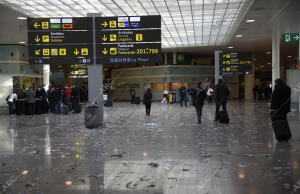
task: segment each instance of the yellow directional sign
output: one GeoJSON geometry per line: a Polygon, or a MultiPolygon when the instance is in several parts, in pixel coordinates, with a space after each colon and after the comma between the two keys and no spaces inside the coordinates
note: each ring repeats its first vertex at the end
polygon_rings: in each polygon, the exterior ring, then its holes
{"type": "Polygon", "coordinates": [[[230,61],[226,61],[226,64],[229,65],[231,64],[230,61]]]}
{"type": "Polygon", "coordinates": [[[84,56],[88,55],[88,48],[82,48],[81,51],[81,55],[86,55],[84,56]]]}
{"type": "Polygon", "coordinates": [[[118,27],[123,28],[125,27],[125,24],[123,23],[118,23],[118,27]]]}
{"type": "Polygon", "coordinates": [[[40,40],[39,36],[37,35],[35,39],[36,42],[39,42],[40,40]]]}
{"type": "Polygon", "coordinates": [[[110,42],[114,42],[117,41],[117,35],[115,34],[110,34],[110,42]]]}
{"type": "Polygon", "coordinates": [[[109,27],[112,28],[116,28],[117,26],[117,22],[115,21],[109,21],[109,27]]]}
{"type": "Polygon", "coordinates": [[[34,28],[36,29],[40,27],[40,26],[37,22],[35,23],[34,24],[34,28]]]}
{"type": "Polygon", "coordinates": [[[50,54],[50,49],[43,49],[43,55],[45,56],[49,56],[50,54]]]}
{"type": "Polygon", "coordinates": [[[136,34],[136,41],[143,41],[143,34],[136,34]]]}
{"type": "Polygon", "coordinates": [[[60,48],[59,51],[59,55],[64,56],[66,55],[66,48],[60,48]]]}
{"type": "Polygon", "coordinates": [[[101,24],[102,26],[106,28],[108,24],[106,23],[108,22],[105,22],[101,24]]]}
{"type": "Polygon", "coordinates": [[[117,48],[110,48],[110,55],[117,55],[117,48]]]}
{"type": "Polygon", "coordinates": [[[230,71],[231,69],[232,68],[228,67],[227,66],[226,71],[230,71]]]}
{"type": "Polygon", "coordinates": [[[76,56],[80,53],[78,49],[76,48],[74,52],[74,53],[76,56]]]}
{"type": "Polygon", "coordinates": [[[102,38],[103,41],[107,41],[108,38],[107,38],[105,34],[102,38]]]}
{"type": "Polygon", "coordinates": [[[39,50],[35,50],[35,55],[40,55],[40,48],[39,50]]]}
{"type": "Polygon", "coordinates": [[[49,35],[43,35],[42,38],[42,42],[49,42],[50,40],[49,35]]]}
{"type": "Polygon", "coordinates": [[[51,49],[51,55],[53,56],[57,56],[58,54],[58,49],[51,49]]]}
{"type": "Polygon", "coordinates": [[[47,22],[42,22],[42,29],[49,29],[49,23],[47,22]]]}
{"type": "Polygon", "coordinates": [[[108,52],[108,51],[105,47],[104,50],[102,52],[105,56],[108,52]]]}

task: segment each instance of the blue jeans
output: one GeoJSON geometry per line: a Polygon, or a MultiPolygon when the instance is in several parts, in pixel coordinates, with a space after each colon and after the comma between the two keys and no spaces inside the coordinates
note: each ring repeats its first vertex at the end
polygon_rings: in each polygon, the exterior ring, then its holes
{"type": "Polygon", "coordinates": [[[62,111],[62,103],[63,102],[60,101],[56,102],[54,106],[55,106],[54,109],[54,113],[61,113],[62,111]]]}
{"type": "Polygon", "coordinates": [[[8,102],[9,107],[9,111],[10,115],[13,115],[14,113],[14,102],[8,102]]]}

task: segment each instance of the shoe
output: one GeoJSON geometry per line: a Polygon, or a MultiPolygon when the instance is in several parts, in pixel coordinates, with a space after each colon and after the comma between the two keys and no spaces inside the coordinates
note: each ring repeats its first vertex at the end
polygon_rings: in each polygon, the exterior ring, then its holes
{"type": "Polygon", "coordinates": [[[201,121],[198,121],[198,124],[201,124],[201,121]]]}

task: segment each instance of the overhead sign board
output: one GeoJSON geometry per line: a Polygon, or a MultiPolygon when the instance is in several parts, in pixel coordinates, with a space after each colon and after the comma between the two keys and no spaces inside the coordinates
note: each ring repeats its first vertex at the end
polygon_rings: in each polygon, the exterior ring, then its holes
{"type": "Polygon", "coordinates": [[[124,16],[120,17],[98,17],[95,19],[96,29],[96,30],[101,29],[132,29],[151,28],[161,28],[161,16],[124,16]]]}
{"type": "Polygon", "coordinates": [[[221,57],[220,62],[221,60],[220,67],[220,74],[225,75],[235,75],[252,74],[252,55],[251,53],[233,52],[223,52],[221,55],[221,57]]]}
{"type": "Polygon", "coordinates": [[[299,36],[300,38],[299,33],[289,33],[287,34],[283,34],[283,42],[299,42],[299,36]]]}

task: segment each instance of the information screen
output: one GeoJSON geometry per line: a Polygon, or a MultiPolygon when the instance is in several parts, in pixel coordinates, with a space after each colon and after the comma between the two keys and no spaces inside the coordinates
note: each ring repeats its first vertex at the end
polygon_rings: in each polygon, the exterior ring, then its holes
{"type": "Polygon", "coordinates": [[[235,75],[252,74],[252,54],[250,53],[244,52],[224,52],[219,56],[221,57],[220,62],[220,74],[225,75],[235,75]]]}

